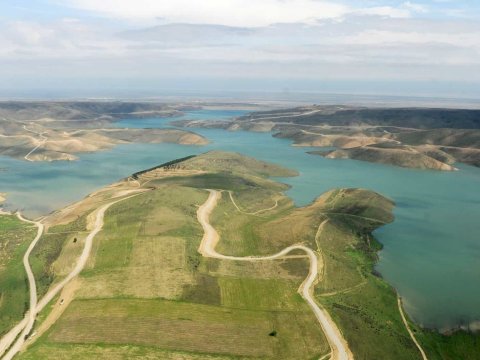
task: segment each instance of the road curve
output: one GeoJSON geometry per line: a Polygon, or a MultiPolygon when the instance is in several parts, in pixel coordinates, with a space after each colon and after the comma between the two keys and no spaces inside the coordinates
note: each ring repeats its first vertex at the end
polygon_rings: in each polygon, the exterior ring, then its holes
{"type": "MultiPolygon", "coordinates": [[[[104,214],[109,207],[119,202],[133,197],[145,191],[131,190],[137,193],[104,205],[96,210],[95,220],[93,228],[86,238],[84,247],[75,267],[64,279],[50,290],[47,293],[36,305],[34,311],[30,311],[28,317],[26,317],[7,334],[8,338],[4,337],[0,342],[4,352],[9,347],[16,338],[18,339],[1,360],[11,360],[20,350],[25,342],[25,338],[31,330],[36,316],[54,297],[58,295],[65,285],[67,284],[82,271],[85,266],[91,251],[94,237],[102,230],[104,222],[104,214]],[[19,330],[23,330],[21,336],[17,338],[19,330]]],[[[24,263],[28,264],[29,250],[24,257],[24,263]]],[[[30,252],[34,247],[33,241],[29,248],[30,252]]],[[[34,284],[35,282],[32,272],[32,278],[34,284]]],[[[35,292],[35,303],[36,301],[36,290],[35,292]]]]}
{"type": "Polygon", "coordinates": [[[215,248],[219,241],[219,235],[209,221],[210,214],[216,206],[221,196],[220,192],[216,190],[208,190],[210,194],[206,202],[197,210],[197,218],[203,229],[204,233],[201,243],[198,250],[204,257],[208,257],[226,260],[245,261],[261,261],[279,259],[294,250],[302,250],[308,255],[310,262],[309,272],[307,277],[301,285],[298,291],[312,309],[324,332],[328,342],[332,350],[331,360],[353,360],[353,355],[350,350],[346,341],[337,327],[325,309],[320,308],[314,299],[313,290],[318,273],[318,259],[313,250],[303,245],[292,245],[273,255],[267,256],[251,256],[241,257],[229,256],[217,253],[215,248]]]}
{"type": "Polygon", "coordinates": [[[243,210],[238,206],[233,197],[233,193],[232,191],[228,191],[230,199],[235,208],[240,212],[247,215],[258,215],[265,212],[275,209],[277,206],[278,208],[278,199],[275,199],[275,204],[272,206],[268,208],[258,210],[254,212],[247,212],[243,210]]]}
{"type": "Polygon", "coordinates": [[[36,146],[27,154],[24,157],[25,160],[32,162],[34,160],[29,159],[29,156],[37,150],[37,149],[45,144],[48,138],[43,135],[46,132],[40,133],[36,132],[32,130],[29,130],[24,124],[23,128],[27,131],[33,133],[37,135],[41,138],[41,142],[36,146]]]}

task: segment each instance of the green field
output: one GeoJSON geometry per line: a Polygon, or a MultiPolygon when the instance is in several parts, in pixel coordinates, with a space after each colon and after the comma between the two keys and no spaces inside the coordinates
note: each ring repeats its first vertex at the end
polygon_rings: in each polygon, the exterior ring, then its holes
{"type": "Polygon", "coordinates": [[[64,262],[68,263],[68,268],[72,267],[81,250],[84,237],[86,236],[86,229],[85,216],[83,216],[68,224],[51,227],[46,230],[33,250],[30,257],[30,261],[37,285],[37,291],[39,298],[46,293],[51,284],[59,277],[66,275],[69,270],[62,267],[56,266],[56,262],[62,255],[67,258],[64,262]]]}
{"type": "Polygon", "coordinates": [[[76,299],[68,308],[58,323],[31,348],[32,353],[41,353],[46,345],[50,351],[63,351],[65,344],[114,345],[125,344],[139,346],[157,347],[161,351],[199,352],[205,354],[270,358],[296,358],[297,353],[309,358],[328,352],[327,345],[315,319],[296,292],[302,278],[290,276],[288,270],[283,270],[285,280],[275,276],[282,264],[259,264],[249,278],[241,278],[242,270],[225,271],[230,265],[215,264],[200,257],[197,250],[202,235],[202,231],[196,219],[196,207],[205,201],[208,192],[199,189],[162,185],[155,190],[114,206],[107,213],[104,231],[98,236],[88,267],[81,275],[81,286],[76,295],[76,299]],[[300,347],[295,344],[301,339],[300,347]]]}
{"type": "Polygon", "coordinates": [[[28,294],[28,285],[22,259],[30,243],[34,238],[37,232],[37,228],[27,223],[20,221],[16,216],[10,215],[1,215],[0,218],[0,336],[6,332],[21,319],[28,308],[29,295],[28,294]]]}

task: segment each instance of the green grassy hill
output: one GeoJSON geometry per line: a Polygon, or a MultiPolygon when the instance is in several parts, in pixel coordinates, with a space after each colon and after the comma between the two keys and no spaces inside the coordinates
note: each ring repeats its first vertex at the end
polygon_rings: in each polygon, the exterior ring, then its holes
{"type": "MultiPolygon", "coordinates": [[[[337,189],[324,194],[307,207],[297,208],[283,192],[287,187],[268,178],[273,175],[295,175],[291,171],[236,154],[212,152],[139,175],[137,185],[149,191],[114,205],[106,212],[104,230],[96,237],[87,266],[80,276],[71,302],[64,304],[59,319],[37,337],[20,359],[225,359],[317,359],[330,353],[329,346],[316,318],[296,291],[308,273],[308,259],[299,252],[275,261],[244,262],[203,258],[197,250],[204,232],[196,219],[197,209],[208,197],[205,187],[222,190],[222,196],[209,220],[221,236],[217,249],[220,253],[238,256],[272,254],[290,245],[301,243],[313,249],[320,259],[321,275],[315,291],[315,298],[331,315],[344,335],[357,359],[420,359],[420,354],[406,331],[399,314],[395,291],[373,272],[380,244],[370,235],[374,229],[393,220],[393,202],[376,193],[360,189],[337,189]]],[[[44,250],[55,269],[64,269],[75,257],[77,243],[69,240],[86,224],[81,220],[110,197],[134,186],[128,179],[87,198],[76,206],[55,214],[46,222],[61,222],[75,214],[80,217],[72,224],[51,226],[49,231],[67,237],[61,251],[44,250]]],[[[444,337],[415,328],[431,359],[474,359],[478,351],[477,338],[466,334],[444,337]]],[[[47,321],[50,308],[37,321],[37,330],[47,321]]],[[[59,270],[53,276],[53,283],[62,277],[59,270]]]]}

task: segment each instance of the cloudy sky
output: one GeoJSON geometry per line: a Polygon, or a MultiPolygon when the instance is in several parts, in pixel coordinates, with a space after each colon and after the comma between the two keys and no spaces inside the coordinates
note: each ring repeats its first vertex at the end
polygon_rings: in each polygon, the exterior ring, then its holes
{"type": "Polygon", "coordinates": [[[480,98],[480,0],[415,0],[409,1],[387,0],[328,1],[316,0],[7,0],[0,1],[0,93],[16,95],[20,93],[45,94],[73,93],[77,91],[94,95],[100,91],[114,95],[119,90],[155,95],[155,91],[228,91],[308,91],[334,93],[412,95],[467,97],[480,98]]]}

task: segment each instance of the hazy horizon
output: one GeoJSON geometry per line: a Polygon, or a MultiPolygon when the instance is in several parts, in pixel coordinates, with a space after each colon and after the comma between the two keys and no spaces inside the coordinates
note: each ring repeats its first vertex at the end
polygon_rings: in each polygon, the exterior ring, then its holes
{"type": "Polygon", "coordinates": [[[95,91],[85,90],[81,91],[77,89],[71,92],[54,89],[50,91],[43,90],[17,93],[0,91],[0,102],[7,101],[120,101],[177,103],[181,102],[205,104],[237,104],[237,107],[242,107],[242,104],[255,104],[262,105],[266,108],[281,108],[307,105],[336,105],[382,107],[412,107],[427,108],[480,109],[480,100],[475,98],[435,97],[399,95],[349,94],[315,92],[277,91],[253,91],[213,90],[209,91],[194,89],[188,90],[156,89],[132,92],[131,89],[106,89],[102,91],[95,89],[95,91]]]}
{"type": "Polygon", "coordinates": [[[72,97],[95,96],[155,96],[160,92],[259,92],[410,96],[480,99],[480,6],[470,1],[430,0],[406,1],[385,0],[343,1],[293,0],[267,0],[256,2],[241,0],[207,0],[200,3],[141,0],[137,1],[47,0],[23,0],[0,5],[0,59],[0,97],[62,97],[67,94],[72,97]]]}

